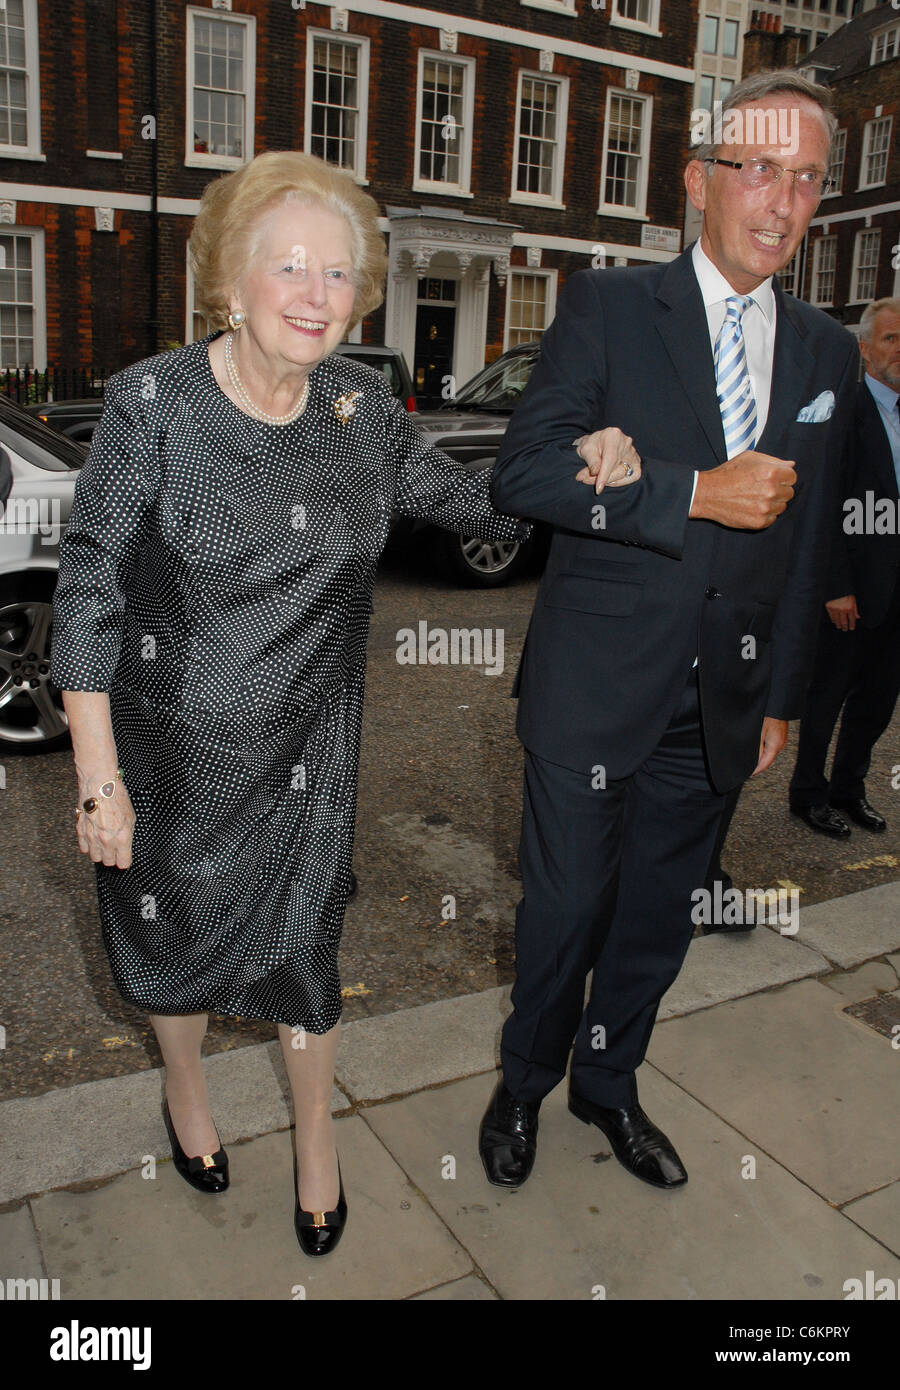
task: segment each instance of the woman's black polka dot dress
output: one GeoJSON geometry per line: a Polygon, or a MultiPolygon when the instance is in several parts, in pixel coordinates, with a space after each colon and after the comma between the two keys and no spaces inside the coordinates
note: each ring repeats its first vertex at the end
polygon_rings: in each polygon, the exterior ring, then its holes
{"type": "Polygon", "coordinates": [[[469,473],[424,442],[378,372],[341,356],[329,356],[312,371],[306,411],[286,427],[258,423],[232,403],[215,381],[207,352],[212,336],[135,364],[112,377],[62,545],[54,612],[52,679],[61,690],[108,690],[119,760],[137,814],[131,868],[96,867],[104,941],[123,997],[161,1015],[204,1011],[268,1019],[322,1033],[337,1023],[342,1009],[337,960],[351,865],[367,634],[376,566],[395,510],[488,538],[519,539],[528,531],[490,508],[487,473],[469,473]]]}

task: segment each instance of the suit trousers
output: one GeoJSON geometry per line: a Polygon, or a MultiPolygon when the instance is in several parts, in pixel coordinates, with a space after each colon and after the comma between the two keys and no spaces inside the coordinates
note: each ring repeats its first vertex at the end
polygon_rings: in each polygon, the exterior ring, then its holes
{"type": "Polygon", "coordinates": [[[822,620],[813,677],[800,727],[797,758],[790,786],[790,803],[801,806],[826,803],[830,797],[849,798],[864,796],[873,747],[890,723],[900,688],[900,588],[898,584],[885,622],[869,630],[858,624],[851,633],[836,629],[827,615],[822,620]],[[843,714],[829,781],[824,772],[830,740],[843,705],[843,714]]]}
{"type": "Polygon", "coordinates": [[[705,883],[726,799],[709,782],[704,759],[696,671],[690,672],[678,710],[654,751],[633,775],[600,786],[596,769],[580,773],[548,762],[526,751],[523,814],[519,859],[523,891],[516,918],[516,978],[512,993],[513,1010],[502,1030],[501,1061],[505,1085],[518,1100],[540,1100],[563,1079],[574,1039],[570,1084],[578,1094],[600,1106],[619,1108],[637,1103],[635,1072],[646,1052],[660,999],[680,970],[694,930],[691,894],[705,883]],[[594,971],[586,1008],[585,981],[594,971]]]}

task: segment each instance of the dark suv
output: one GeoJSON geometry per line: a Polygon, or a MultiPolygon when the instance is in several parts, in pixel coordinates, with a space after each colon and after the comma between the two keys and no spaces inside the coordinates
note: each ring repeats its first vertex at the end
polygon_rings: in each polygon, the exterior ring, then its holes
{"type": "MultiPolygon", "coordinates": [[[[494,464],[511,415],[538,359],[539,344],[532,343],[513,347],[471,379],[456,395],[436,410],[416,414],[416,425],[429,441],[473,470],[494,464]]],[[[454,581],[472,587],[499,587],[546,556],[547,534],[539,525],[528,542],[488,542],[473,536],[460,536],[442,530],[434,532],[433,549],[454,581]]]]}

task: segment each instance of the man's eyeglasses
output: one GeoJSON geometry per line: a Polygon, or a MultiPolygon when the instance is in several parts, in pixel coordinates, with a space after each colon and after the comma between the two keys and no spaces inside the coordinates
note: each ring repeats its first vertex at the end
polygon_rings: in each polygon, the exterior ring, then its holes
{"type": "Polygon", "coordinates": [[[832,186],[834,181],[816,169],[791,170],[769,161],[753,159],[737,162],[715,157],[707,157],[704,162],[710,164],[720,164],[738,171],[742,183],[747,187],[757,189],[772,186],[778,182],[785,173],[792,174],[795,188],[802,196],[812,199],[820,199],[832,186]]]}

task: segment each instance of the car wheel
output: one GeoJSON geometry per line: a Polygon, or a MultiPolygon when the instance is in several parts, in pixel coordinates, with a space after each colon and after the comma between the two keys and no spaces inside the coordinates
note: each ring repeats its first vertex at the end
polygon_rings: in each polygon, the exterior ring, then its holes
{"type": "Polygon", "coordinates": [[[50,682],[50,650],[52,607],[52,587],[38,583],[32,588],[21,583],[0,589],[0,750],[42,753],[62,750],[69,745],[68,725],[60,693],[50,682]]]}
{"type": "Polygon", "coordinates": [[[466,587],[491,588],[504,585],[523,570],[528,562],[531,543],[490,541],[469,535],[458,535],[445,532],[440,535],[439,547],[445,570],[455,582],[466,587]]]}

